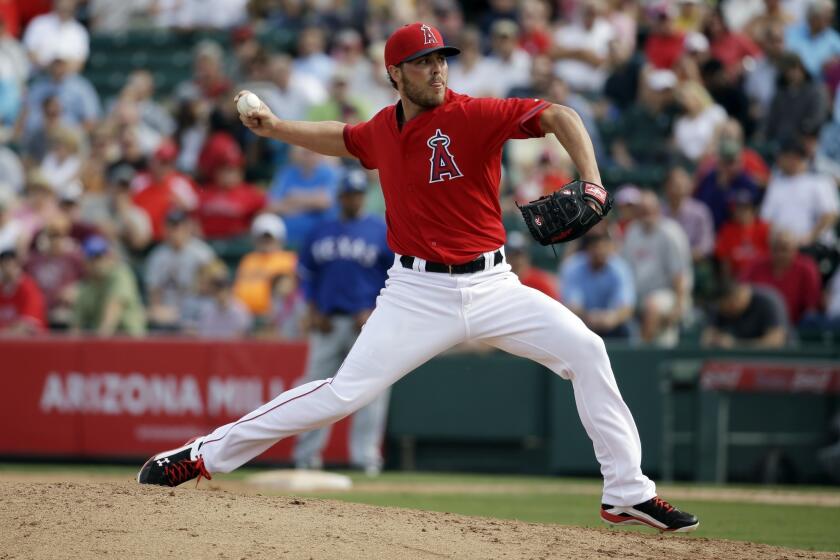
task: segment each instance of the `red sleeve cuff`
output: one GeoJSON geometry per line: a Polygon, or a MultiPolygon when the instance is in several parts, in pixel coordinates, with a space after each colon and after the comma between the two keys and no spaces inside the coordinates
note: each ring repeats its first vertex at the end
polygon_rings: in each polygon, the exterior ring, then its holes
{"type": "Polygon", "coordinates": [[[550,102],[542,101],[523,115],[519,121],[519,128],[530,137],[541,137],[545,135],[540,124],[539,115],[546,109],[551,106],[550,102]]]}

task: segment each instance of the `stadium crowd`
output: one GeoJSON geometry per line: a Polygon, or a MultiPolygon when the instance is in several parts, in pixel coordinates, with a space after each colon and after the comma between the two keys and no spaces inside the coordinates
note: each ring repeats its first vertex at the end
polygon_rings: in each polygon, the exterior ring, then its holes
{"type": "MultiPolygon", "coordinates": [[[[838,232],[840,157],[840,39],[832,0],[495,0],[458,3],[453,0],[375,1],[285,0],[0,0],[0,332],[28,335],[50,331],[140,336],[153,331],[215,337],[258,336],[305,337],[309,312],[297,272],[298,256],[312,250],[308,240],[322,221],[338,216],[337,192],[357,165],[254,137],[240,125],[232,99],[239,89],[253,90],[280,118],[361,122],[398,99],[383,67],[384,39],[399,25],[419,19],[435,25],[462,53],[449,61],[449,87],[472,96],[538,97],[575,108],[588,128],[616,207],[610,219],[564,251],[559,262],[528,240],[514,205],[556,190],[575,174],[568,157],[554,137],[510,143],[506,151],[501,206],[509,233],[506,256],[523,282],[560,299],[600,335],[669,346],[690,332],[711,346],[783,346],[806,332],[828,333],[840,329],[840,285],[838,232]],[[91,38],[151,32],[194,38],[190,75],[161,93],[153,64],[125,69],[115,95],[103,95],[86,74],[91,57],[99,55],[91,38]],[[286,49],[269,40],[279,34],[290,38],[286,49]]],[[[368,172],[367,212],[384,213],[375,172],[368,172]]]]}

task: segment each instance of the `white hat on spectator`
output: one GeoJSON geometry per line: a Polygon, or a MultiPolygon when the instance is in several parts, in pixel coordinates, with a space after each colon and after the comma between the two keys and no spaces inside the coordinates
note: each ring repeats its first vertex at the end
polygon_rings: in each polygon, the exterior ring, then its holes
{"type": "Polygon", "coordinates": [[[655,91],[660,91],[672,88],[677,84],[677,76],[671,70],[656,70],[649,73],[646,80],[648,87],[655,91]]]}
{"type": "Polygon", "coordinates": [[[268,235],[279,241],[284,241],[286,237],[286,227],[282,219],[277,215],[269,213],[265,213],[256,217],[252,224],[251,232],[254,237],[261,237],[264,235],[268,235]]]}
{"type": "Polygon", "coordinates": [[[708,39],[704,34],[697,32],[691,32],[686,35],[684,43],[685,48],[688,52],[697,53],[704,53],[708,51],[710,46],[708,39]]]}
{"type": "Polygon", "coordinates": [[[615,196],[615,202],[617,205],[634,204],[639,204],[641,197],[641,192],[639,188],[631,184],[625,184],[619,188],[615,196]]]}
{"type": "Polygon", "coordinates": [[[56,189],[60,202],[68,202],[75,203],[82,197],[84,189],[82,183],[78,180],[74,180],[56,189]]]}

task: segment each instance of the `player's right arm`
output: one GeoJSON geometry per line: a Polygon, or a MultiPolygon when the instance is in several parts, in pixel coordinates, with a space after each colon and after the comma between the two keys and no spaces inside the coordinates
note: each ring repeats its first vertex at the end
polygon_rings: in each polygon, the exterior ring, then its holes
{"type": "MultiPolygon", "coordinates": [[[[257,135],[302,147],[324,155],[342,157],[356,157],[347,150],[344,140],[344,131],[345,123],[333,121],[312,122],[304,121],[290,121],[279,118],[262,102],[260,108],[245,115],[240,114],[240,119],[244,125],[257,135]]],[[[238,102],[239,98],[250,92],[243,90],[238,93],[234,99],[234,103],[238,102]]]]}

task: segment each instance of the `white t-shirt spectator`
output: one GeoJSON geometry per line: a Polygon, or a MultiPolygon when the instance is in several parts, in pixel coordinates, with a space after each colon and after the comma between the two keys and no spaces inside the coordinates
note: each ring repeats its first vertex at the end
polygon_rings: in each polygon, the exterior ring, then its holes
{"type": "MultiPolygon", "coordinates": [[[[22,193],[25,179],[25,171],[22,163],[19,157],[10,149],[4,145],[0,145],[0,183],[6,186],[14,193],[22,193]]],[[[0,198],[4,195],[0,187],[0,198]]]]}
{"type": "Polygon", "coordinates": [[[80,158],[75,155],[71,155],[61,160],[53,153],[49,152],[46,156],[40,166],[40,170],[44,178],[52,187],[54,191],[58,192],[65,188],[68,184],[78,178],[82,163],[80,158]]]}
{"type": "MultiPolygon", "coordinates": [[[[822,217],[827,214],[837,214],[840,210],[840,201],[837,188],[832,179],[827,176],[813,173],[807,173],[791,176],[773,173],[761,209],[761,216],[770,226],[785,229],[799,238],[805,238],[809,236],[822,217]]],[[[833,243],[836,237],[832,228],[828,228],[818,241],[829,244],[833,243]]]]}
{"type": "Polygon", "coordinates": [[[232,296],[225,307],[214,299],[205,300],[198,306],[195,329],[197,337],[228,339],[246,336],[253,323],[251,314],[245,305],[232,296]]]}
{"type": "Polygon", "coordinates": [[[57,14],[49,13],[34,18],[27,28],[23,38],[23,43],[29,53],[33,55],[38,65],[45,66],[51,62],[54,56],[56,46],[60,45],[61,53],[71,60],[82,63],[87,60],[89,53],[89,35],[85,28],[76,20],[61,21],[57,14]]]}
{"type": "MultiPolygon", "coordinates": [[[[591,28],[587,29],[579,23],[567,25],[560,28],[555,32],[554,41],[559,46],[572,49],[584,49],[604,58],[608,56],[611,42],[614,38],[614,31],[611,24],[602,18],[597,18],[591,28]]],[[[575,91],[594,92],[600,92],[607,77],[607,70],[602,67],[596,67],[586,62],[575,59],[561,59],[556,63],[555,72],[561,78],[575,91]]]]}
{"type": "MultiPolygon", "coordinates": [[[[18,221],[8,218],[7,218],[6,222],[0,225],[0,251],[7,251],[17,249],[21,238],[23,235],[23,228],[18,221]]],[[[8,212],[8,210],[0,210],[0,212],[8,212]]]]}
{"type": "Polygon", "coordinates": [[[180,309],[185,302],[188,295],[194,291],[196,278],[200,268],[215,257],[213,250],[203,241],[193,237],[178,251],[166,243],[159,245],[150,253],[145,266],[145,282],[147,290],[161,290],[162,304],[180,309]]]}
{"type": "MultiPolygon", "coordinates": [[[[470,69],[466,69],[463,64],[458,63],[454,63],[449,67],[448,84],[454,91],[475,97],[491,95],[496,95],[499,89],[497,85],[496,64],[489,63],[487,59],[481,58],[470,69]]],[[[504,96],[508,92],[503,92],[500,96],[504,96]]]]}
{"type": "Polygon", "coordinates": [[[707,152],[714,138],[717,127],[727,119],[727,112],[719,105],[713,104],[696,116],[683,115],[676,120],[674,131],[674,138],[679,151],[686,157],[692,161],[697,161],[707,152]]]}
{"type": "Polygon", "coordinates": [[[503,98],[507,95],[508,91],[514,87],[526,85],[530,82],[531,57],[526,51],[517,48],[513,53],[509,60],[503,60],[494,56],[486,57],[485,62],[487,68],[485,71],[494,76],[494,87],[491,92],[491,96],[503,98]]]}
{"type": "Polygon", "coordinates": [[[674,281],[679,276],[692,277],[691,255],[687,238],[680,225],[668,218],[663,217],[649,230],[645,229],[639,221],[632,223],[627,230],[624,241],[623,254],[633,273],[637,292],[637,301],[642,303],[648,295],[659,290],[672,290],[674,281]]]}

